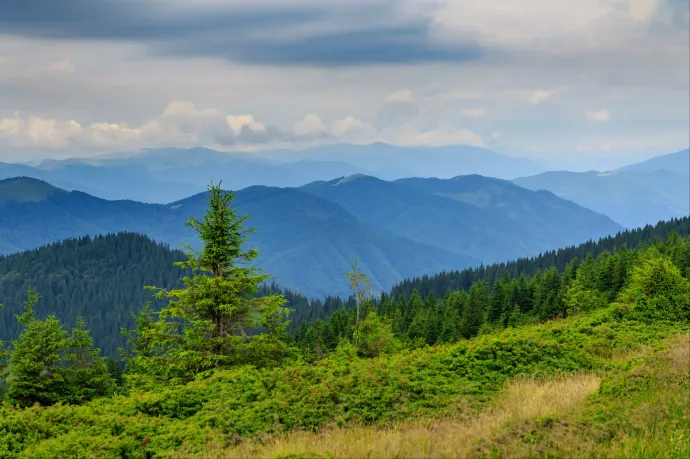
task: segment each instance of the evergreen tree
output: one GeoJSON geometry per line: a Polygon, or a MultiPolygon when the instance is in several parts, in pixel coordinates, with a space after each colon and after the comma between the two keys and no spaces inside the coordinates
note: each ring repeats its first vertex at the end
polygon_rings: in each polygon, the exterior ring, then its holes
{"type": "Polygon", "coordinates": [[[373,310],[360,324],[360,340],[356,347],[359,356],[373,358],[385,353],[393,353],[401,348],[401,344],[394,334],[390,323],[382,320],[373,310]]]}
{"type": "Polygon", "coordinates": [[[160,318],[150,329],[138,331],[140,338],[148,340],[152,347],[153,358],[134,357],[136,367],[165,380],[189,380],[200,372],[251,361],[257,365],[269,364],[286,356],[290,351],[282,339],[284,332],[285,298],[281,295],[256,296],[259,285],[270,276],[259,273],[257,268],[246,265],[255,259],[258,253],[255,249],[244,250],[242,246],[253,229],[244,229],[243,225],[248,216],[239,217],[231,206],[234,194],[211,184],[209,188],[208,211],[201,221],[191,217],[187,224],[199,233],[203,246],[198,252],[187,247],[188,260],[177,264],[193,271],[193,275],[184,278],[185,288],[170,290],[158,289],[157,298],[170,301],[159,313],[160,318]],[[250,330],[268,332],[268,335],[256,335],[250,338],[248,334],[250,330]]]}
{"type": "Polygon", "coordinates": [[[99,356],[99,349],[94,348],[90,332],[86,327],[86,323],[82,317],[78,317],[76,326],[72,331],[66,342],[66,359],[69,363],[66,369],[66,374],[70,387],[70,402],[75,403],[81,403],[106,394],[112,390],[114,384],[104,358],[99,356]]]}
{"type": "Polygon", "coordinates": [[[485,310],[489,302],[489,290],[488,283],[481,281],[472,285],[470,289],[466,305],[465,305],[461,322],[461,333],[463,337],[470,338],[476,335],[484,322],[485,310]]]}
{"type": "Polygon", "coordinates": [[[493,324],[498,324],[501,320],[503,314],[505,295],[503,281],[499,280],[494,285],[493,290],[491,293],[489,308],[487,316],[488,321],[493,324]]]}
{"type": "Polygon", "coordinates": [[[520,325],[522,313],[518,304],[515,304],[515,305],[509,317],[508,322],[508,326],[512,327],[516,327],[520,325]]]}
{"type": "Polygon", "coordinates": [[[68,337],[64,328],[54,316],[50,316],[42,321],[37,319],[34,314],[35,307],[40,295],[31,287],[24,305],[24,311],[17,319],[23,328],[18,339],[13,341],[7,367],[7,384],[6,397],[12,403],[17,403],[22,406],[31,406],[37,403],[43,405],[51,405],[64,399],[68,391],[68,383],[59,364],[64,358],[64,352],[68,337]]]}

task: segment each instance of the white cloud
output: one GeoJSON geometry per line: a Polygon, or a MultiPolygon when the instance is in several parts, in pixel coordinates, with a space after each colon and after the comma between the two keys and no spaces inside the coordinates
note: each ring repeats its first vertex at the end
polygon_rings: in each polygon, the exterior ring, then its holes
{"type": "Polygon", "coordinates": [[[413,93],[408,90],[404,90],[396,92],[390,94],[385,97],[384,101],[389,102],[410,102],[414,100],[413,93]]]}
{"type": "Polygon", "coordinates": [[[381,141],[401,145],[444,145],[459,144],[483,146],[485,141],[479,135],[470,130],[457,128],[450,123],[446,122],[433,129],[421,130],[410,124],[386,128],[379,131],[370,123],[348,115],[332,123],[329,130],[317,114],[309,114],[302,120],[295,123],[292,132],[285,132],[259,122],[251,115],[223,115],[220,111],[212,109],[200,110],[190,101],[178,100],[169,103],[161,115],[138,126],[109,122],[94,122],[84,126],[73,120],[61,120],[33,115],[25,118],[16,113],[12,116],[0,118],[0,144],[16,147],[39,147],[55,152],[64,151],[72,155],[79,154],[80,148],[86,153],[94,149],[99,151],[167,146],[202,146],[220,149],[255,149],[259,146],[266,148],[292,146],[307,144],[317,138],[356,143],[366,143],[381,141]]]}
{"type": "Polygon", "coordinates": [[[554,93],[553,91],[539,90],[535,90],[532,94],[529,99],[529,103],[533,105],[537,105],[549,99],[554,93]]]}
{"type": "Polygon", "coordinates": [[[463,115],[472,118],[480,118],[485,116],[488,114],[487,110],[483,109],[463,109],[462,111],[463,115]]]}
{"type": "Polygon", "coordinates": [[[599,110],[587,110],[584,112],[587,119],[593,122],[598,122],[598,123],[611,121],[612,115],[610,111],[606,109],[601,109],[599,110]]]}
{"type": "Polygon", "coordinates": [[[629,14],[632,19],[636,21],[644,22],[649,21],[652,17],[657,11],[659,7],[659,0],[629,0],[629,14]]]}
{"type": "Polygon", "coordinates": [[[296,123],[293,129],[294,133],[299,136],[305,136],[322,134],[326,132],[327,128],[322,119],[318,115],[314,114],[307,114],[304,119],[296,123]]]}
{"type": "Polygon", "coordinates": [[[470,130],[466,129],[458,129],[450,123],[444,123],[437,128],[428,130],[419,130],[413,126],[409,125],[398,127],[394,129],[383,131],[377,136],[376,140],[397,145],[410,146],[433,146],[456,145],[486,146],[481,136],[470,130]]]}
{"type": "Polygon", "coordinates": [[[25,119],[15,112],[13,116],[4,118],[0,118],[0,143],[4,143],[14,147],[38,146],[47,147],[64,147],[69,145],[74,136],[82,133],[82,128],[75,120],[61,121],[50,118],[44,118],[33,115],[25,119]]]}
{"type": "Polygon", "coordinates": [[[236,133],[241,132],[242,128],[247,127],[251,130],[257,132],[262,132],[266,130],[264,125],[255,121],[253,115],[241,115],[237,116],[231,115],[227,115],[225,119],[228,125],[236,133]]]}
{"type": "Polygon", "coordinates": [[[376,129],[372,124],[364,122],[351,116],[347,116],[332,123],[330,130],[331,134],[338,138],[348,138],[353,140],[351,141],[366,141],[372,138],[376,135],[376,129]]]}
{"type": "Polygon", "coordinates": [[[71,60],[67,58],[64,58],[50,65],[49,70],[54,72],[68,74],[72,74],[76,71],[76,67],[71,60]]]}

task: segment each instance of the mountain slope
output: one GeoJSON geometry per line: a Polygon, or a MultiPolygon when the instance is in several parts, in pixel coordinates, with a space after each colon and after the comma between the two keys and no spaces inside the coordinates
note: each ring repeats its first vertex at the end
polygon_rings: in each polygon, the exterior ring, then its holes
{"type": "Polygon", "coordinates": [[[464,254],[489,262],[534,255],[540,252],[617,232],[622,228],[608,218],[561,199],[550,193],[529,191],[504,180],[494,179],[474,175],[447,180],[435,179],[406,179],[389,182],[366,176],[353,176],[327,182],[315,182],[299,189],[338,203],[361,220],[389,232],[450,251],[464,254]]]}
{"type": "Polygon", "coordinates": [[[664,170],[642,170],[622,169],[617,171],[603,173],[594,171],[580,173],[568,172],[549,172],[530,177],[520,178],[512,181],[518,185],[531,189],[543,189],[548,190],[563,198],[607,215],[624,226],[630,228],[658,223],[658,221],[687,216],[690,210],[690,185],[688,176],[664,170]]]}
{"type": "Polygon", "coordinates": [[[620,171],[655,171],[660,170],[672,172],[686,176],[690,176],[690,149],[684,150],[669,154],[655,157],[645,161],[627,166],[617,169],[620,171]]]}
{"type": "MultiPolygon", "coordinates": [[[[257,264],[272,275],[272,279],[282,286],[298,290],[310,296],[347,293],[348,284],[344,275],[355,258],[361,258],[361,268],[373,277],[373,286],[378,290],[387,289],[403,278],[476,264],[478,260],[414,242],[408,239],[387,234],[363,224],[336,204],[294,189],[284,189],[256,186],[236,192],[235,206],[240,214],[251,214],[247,224],[258,229],[249,242],[261,251],[257,264]]],[[[29,249],[48,243],[72,237],[127,231],[141,233],[177,248],[183,243],[198,246],[195,234],[183,223],[191,216],[200,217],[206,210],[206,194],[202,193],[168,205],[148,204],[131,201],[108,201],[80,192],[59,191],[38,202],[27,202],[21,199],[12,199],[8,190],[18,190],[43,183],[32,179],[23,178],[5,181],[13,186],[5,188],[5,193],[0,193],[0,202],[7,201],[0,209],[0,252],[7,253],[29,249]]]]}

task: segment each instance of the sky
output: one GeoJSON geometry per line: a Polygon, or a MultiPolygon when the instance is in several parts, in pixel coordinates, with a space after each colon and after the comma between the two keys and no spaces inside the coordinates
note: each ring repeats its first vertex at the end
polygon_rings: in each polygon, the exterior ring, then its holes
{"type": "Polygon", "coordinates": [[[612,164],[688,148],[690,133],[690,14],[687,0],[270,0],[5,0],[0,1],[0,161],[22,162],[44,157],[60,158],[165,146],[202,146],[221,150],[298,149],[330,142],[367,143],[378,141],[404,146],[475,145],[510,155],[540,158],[559,165],[612,164]]]}

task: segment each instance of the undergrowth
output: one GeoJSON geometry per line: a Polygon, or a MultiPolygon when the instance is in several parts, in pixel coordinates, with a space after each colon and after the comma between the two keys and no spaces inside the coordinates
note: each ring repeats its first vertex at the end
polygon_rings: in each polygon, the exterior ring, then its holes
{"type": "MultiPolygon", "coordinates": [[[[622,319],[614,307],[586,315],[503,331],[450,345],[424,348],[412,352],[364,360],[346,351],[338,352],[317,364],[258,370],[249,366],[212,374],[183,386],[96,400],[86,405],[19,408],[6,404],[0,407],[0,457],[161,457],[205,455],[290,432],[315,432],[325,428],[375,425],[388,428],[409,421],[435,419],[469,419],[495,405],[507,383],[525,376],[541,379],[585,372],[600,377],[615,373],[619,379],[604,379],[600,395],[616,401],[621,390],[650,390],[638,382],[632,383],[623,377],[634,359],[623,358],[645,347],[660,348],[664,338],[682,329],[682,325],[670,322],[644,323],[622,319]]],[[[595,409],[590,418],[597,419],[595,409]]]]}

